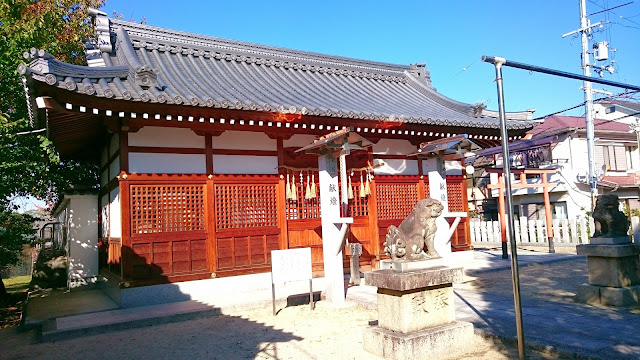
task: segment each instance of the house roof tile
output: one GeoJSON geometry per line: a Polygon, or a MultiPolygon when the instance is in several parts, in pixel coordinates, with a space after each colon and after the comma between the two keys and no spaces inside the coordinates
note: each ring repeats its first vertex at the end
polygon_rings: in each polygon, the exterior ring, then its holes
{"type": "MultiPolygon", "coordinates": [[[[104,27],[96,27],[101,42],[88,51],[91,68],[61,63],[42,51],[31,51],[31,64],[21,67],[20,71],[39,81],[70,91],[98,97],[152,103],[180,104],[197,107],[207,107],[317,115],[329,117],[392,121],[433,125],[499,129],[499,120],[489,117],[483,117],[476,106],[459,102],[439,94],[431,85],[429,73],[424,64],[400,65],[340,57],[229,40],[171,30],[113,19],[101,19],[109,24],[107,36],[104,27]]],[[[529,121],[512,120],[507,122],[510,129],[530,129],[534,124],[529,121]]]]}

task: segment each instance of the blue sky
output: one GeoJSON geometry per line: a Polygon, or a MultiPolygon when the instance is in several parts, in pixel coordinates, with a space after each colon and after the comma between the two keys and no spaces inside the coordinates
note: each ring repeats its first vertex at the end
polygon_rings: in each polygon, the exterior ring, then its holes
{"type": "MultiPolygon", "coordinates": [[[[482,55],[497,55],[511,60],[580,74],[580,39],[576,36],[564,38],[560,36],[579,27],[579,0],[501,1],[411,1],[407,0],[385,1],[218,1],[108,0],[103,10],[111,16],[114,10],[123,14],[124,19],[138,21],[144,16],[150,25],[243,41],[390,63],[405,64],[425,62],[430,70],[434,87],[443,94],[456,100],[469,103],[485,102],[490,109],[497,109],[494,66],[479,61],[482,55]]],[[[511,68],[504,68],[505,103],[508,112],[536,108],[534,118],[577,105],[584,101],[580,82],[511,68]]],[[[595,41],[608,41],[618,52],[612,53],[617,73],[605,75],[604,79],[640,85],[640,71],[637,60],[640,56],[640,1],[610,11],[590,16],[592,23],[607,20],[611,22],[592,35],[595,41]]],[[[587,0],[587,14],[626,3],[631,0],[587,0]]],[[[581,108],[563,114],[581,116],[585,110],[581,108]]],[[[608,89],[617,93],[619,89],[608,89]]]]}

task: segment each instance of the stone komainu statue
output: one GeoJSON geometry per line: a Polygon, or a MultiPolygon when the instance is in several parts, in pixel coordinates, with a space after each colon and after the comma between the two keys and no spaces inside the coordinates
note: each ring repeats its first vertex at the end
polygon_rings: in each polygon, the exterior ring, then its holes
{"type": "Polygon", "coordinates": [[[627,232],[629,227],[629,221],[622,211],[619,210],[619,201],[617,195],[607,194],[598,197],[593,214],[595,225],[595,231],[592,237],[614,237],[627,236],[627,232]]]}
{"type": "Polygon", "coordinates": [[[434,247],[434,239],[436,231],[436,218],[441,214],[443,207],[440,202],[432,198],[428,198],[418,202],[411,213],[398,227],[390,226],[386,238],[385,247],[385,251],[392,260],[409,260],[416,261],[439,257],[434,247]]]}

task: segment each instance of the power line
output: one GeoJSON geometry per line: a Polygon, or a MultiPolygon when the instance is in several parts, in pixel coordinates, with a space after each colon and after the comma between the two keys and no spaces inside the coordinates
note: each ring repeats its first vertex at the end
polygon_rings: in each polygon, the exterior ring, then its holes
{"type": "MultiPolygon", "coordinates": [[[[616,94],[609,96],[601,98],[595,99],[594,102],[600,102],[605,100],[609,100],[639,93],[640,91],[630,91],[632,92],[627,92],[616,94]]],[[[539,117],[532,119],[533,120],[541,120],[551,116],[563,113],[580,107],[584,105],[587,102],[583,102],[579,104],[566,109],[565,109],[539,117]]]]}
{"type": "MultiPolygon", "coordinates": [[[[639,26],[640,26],[640,23],[634,21],[624,17],[622,15],[610,10],[623,6],[628,5],[633,3],[634,2],[630,2],[619,6],[614,7],[610,9],[605,9],[603,6],[592,0],[589,0],[589,2],[605,10],[595,13],[594,14],[596,14],[601,12],[610,11],[614,14],[618,16],[619,18],[630,22],[639,26]]],[[[593,14],[589,15],[589,16],[593,15],[593,14]]]]}
{"type": "Polygon", "coordinates": [[[592,13],[586,16],[591,16],[597,14],[610,11],[617,8],[632,4],[633,2],[633,1],[606,9],[595,2],[590,0],[590,2],[604,9],[600,11],[592,13]]]}

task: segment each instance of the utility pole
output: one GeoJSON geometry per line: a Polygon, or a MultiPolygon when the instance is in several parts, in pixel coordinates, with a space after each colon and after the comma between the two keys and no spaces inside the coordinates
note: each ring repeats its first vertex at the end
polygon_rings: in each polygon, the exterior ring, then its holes
{"type": "MultiPolygon", "coordinates": [[[[597,178],[595,172],[594,156],[595,152],[594,145],[593,101],[592,96],[591,81],[584,81],[583,85],[585,104],[585,116],[588,157],[588,166],[589,176],[588,183],[590,187],[591,201],[591,212],[595,207],[595,202],[597,195],[597,178]]],[[[566,34],[562,35],[563,38],[577,33],[581,33],[581,62],[584,76],[590,77],[591,73],[590,69],[589,40],[588,36],[592,28],[601,25],[601,22],[591,25],[587,18],[586,9],[586,0],[579,0],[580,14],[580,28],[566,34]]]]}
{"type": "MultiPolygon", "coordinates": [[[[587,141],[589,167],[589,181],[591,197],[591,210],[594,211],[596,198],[598,194],[597,185],[597,179],[595,173],[595,160],[594,135],[593,104],[591,82],[583,81],[585,105],[585,117],[587,141]]],[[[585,0],[580,0],[580,22],[581,32],[582,62],[583,74],[590,77],[590,63],[588,34],[591,28],[588,23],[585,0]]]]}

